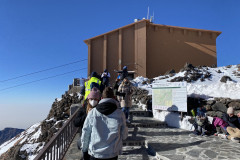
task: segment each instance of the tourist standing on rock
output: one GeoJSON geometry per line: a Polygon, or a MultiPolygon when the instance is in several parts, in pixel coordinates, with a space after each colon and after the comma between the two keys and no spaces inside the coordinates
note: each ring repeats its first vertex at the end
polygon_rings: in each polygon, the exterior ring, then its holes
{"type": "MultiPolygon", "coordinates": [[[[96,88],[94,87],[91,91],[82,107],[80,109],[77,115],[77,116],[74,121],[74,126],[76,127],[80,127],[81,131],[83,126],[83,125],[88,113],[97,105],[99,101],[101,96],[99,95],[101,95],[100,91],[96,88]]],[[[90,154],[89,156],[88,152],[83,152],[83,156],[84,160],[89,160],[90,158],[90,154]]],[[[77,144],[79,149],[81,148],[81,139],[79,139],[77,144]]]]}
{"type": "Polygon", "coordinates": [[[87,81],[85,83],[81,90],[80,95],[81,93],[80,100],[82,100],[83,98],[84,95],[84,101],[85,100],[93,87],[94,87],[98,88],[102,93],[103,88],[101,80],[98,78],[98,74],[96,72],[92,72],[91,74],[91,78],[87,81]]]}
{"type": "Polygon", "coordinates": [[[103,92],[102,99],[96,107],[90,111],[85,121],[83,126],[81,139],[82,145],[82,152],[88,152],[91,157],[90,159],[93,160],[97,159],[98,160],[104,159],[105,160],[117,160],[120,153],[121,155],[122,147],[122,140],[126,139],[128,134],[128,129],[126,125],[126,120],[123,112],[119,109],[117,109],[117,102],[114,98],[114,94],[112,89],[110,87],[106,87],[103,92]]]}
{"type": "Polygon", "coordinates": [[[109,86],[109,82],[110,74],[107,70],[108,69],[105,69],[101,76],[103,83],[104,87],[108,87],[109,86]]]}
{"type": "Polygon", "coordinates": [[[133,90],[131,82],[127,79],[129,78],[124,78],[118,89],[118,93],[119,91],[120,96],[118,96],[118,99],[120,103],[121,108],[122,106],[122,111],[124,112],[126,119],[127,122],[130,123],[129,119],[128,121],[129,112],[129,108],[132,107],[132,96],[133,90]]]}

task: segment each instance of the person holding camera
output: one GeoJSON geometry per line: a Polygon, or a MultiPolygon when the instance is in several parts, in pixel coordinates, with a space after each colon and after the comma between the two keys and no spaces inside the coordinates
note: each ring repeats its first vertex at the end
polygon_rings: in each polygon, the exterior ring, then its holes
{"type": "Polygon", "coordinates": [[[121,108],[122,106],[122,110],[124,113],[126,118],[126,122],[129,123],[131,122],[128,120],[129,112],[129,108],[132,107],[132,96],[133,90],[131,82],[127,79],[129,78],[124,78],[118,89],[119,94],[118,99],[120,103],[121,108]]]}

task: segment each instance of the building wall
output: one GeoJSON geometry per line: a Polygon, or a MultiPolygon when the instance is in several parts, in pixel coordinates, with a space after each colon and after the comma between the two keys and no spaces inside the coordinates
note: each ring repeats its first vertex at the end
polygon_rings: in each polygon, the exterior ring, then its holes
{"type": "Polygon", "coordinates": [[[146,77],[146,58],[147,45],[146,34],[146,26],[147,24],[145,20],[144,22],[140,23],[136,23],[135,26],[135,60],[135,67],[136,75],[134,76],[141,76],[146,77]]]}
{"type": "Polygon", "coordinates": [[[103,47],[104,37],[101,37],[91,40],[90,47],[91,47],[90,58],[90,65],[89,74],[91,74],[91,72],[96,71],[98,73],[102,72],[103,70],[103,47]]]}
{"type": "Polygon", "coordinates": [[[133,26],[123,29],[122,30],[122,55],[121,70],[123,66],[127,66],[128,68],[128,70],[135,70],[135,53],[134,55],[135,47],[135,41],[134,34],[135,29],[134,24],[133,26]]]}
{"type": "Polygon", "coordinates": [[[173,69],[178,72],[183,67],[186,62],[193,64],[195,66],[202,65],[211,66],[217,64],[216,51],[216,40],[217,34],[209,32],[204,32],[188,30],[180,29],[165,27],[149,24],[147,28],[147,72],[147,77],[150,78],[158,76],[165,73],[167,71],[173,69]]]}
{"type": "Polygon", "coordinates": [[[112,33],[108,35],[107,36],[107,64],[106,68],[107,68],[111,75],[111,79],[109,80],[112,80],[117,77],[115,76],[117,75],[114,71],[114,70],[118,70],[119,56],[119,32],[116,32],[112,33]]]}
{"type": "Polygon", "coordinates": [[[153,24],[146,20],[142,20],[142,21],[128,25],[99,36],[89,39],[85,41],[88,46],[88,71],[89,75],[93,71],[100,73],[106,68],[107,68],[111,75],[111,83],[117,77],[117,73],[113,70],[121,70],[124,65],[128,66],[128,70],[136,71],[135,77],[140,76],[151,78],[164,74],[167,71],[173,69],[178,72],[183,67],[186,62],[190,63],[196,66],[201,65],[211,66],[217,64],[216,51],[216,37],[222,32],[206,31],[179,27],[175,27],[153,24]]]}

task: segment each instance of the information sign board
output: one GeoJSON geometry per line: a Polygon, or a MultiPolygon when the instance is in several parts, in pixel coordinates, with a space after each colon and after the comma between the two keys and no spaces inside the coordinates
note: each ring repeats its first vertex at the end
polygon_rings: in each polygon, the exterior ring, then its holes
{"type": "Polygon", "coordinates": [[[153,109],[165,110],[172,111],[187,112],[187,83],[185,82],[168,82],[164,83],[159,83],[153,84],[152,91],[153,109]]]}

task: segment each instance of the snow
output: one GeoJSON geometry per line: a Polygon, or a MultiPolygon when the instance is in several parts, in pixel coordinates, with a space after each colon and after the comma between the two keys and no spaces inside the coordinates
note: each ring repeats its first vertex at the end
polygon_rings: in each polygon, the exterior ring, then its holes
{"type": "MultiPolygon", "coordinates": [[[[232,67],[231,68],[223,67],[213,68],[207,67],[203,67],[202,72],[205,73],[207,71],[211,73],[211,78],[206,80],[202,82],[200,80],[193,82],[187,84],[187,92],[188,96],[193,97],[199,97],[207,99],[211,97],[222,97],[234,99],[240,99],[240,76],[235,76],[232,72],[236,72],[240,74],[240,70],[239,72],[238,69],[237,65],[232,65],[232,67]],[[227,81],[227,83],[220,82],[221,77],[224,76],[228,76],[234,81],[227,81]],[[216,73],[219,69],[222,73],[216,73]]],[[[149,79],[142,77],[138,77],[133,80],[134,85],[140,87],[140,88],[148,90],[151,96],[152,92],[151,84],[144,84],[144,85],[141,83],[149,79]]],[[[176,77],[183,76],[184,76],[185,72],[186,71],[177,73],[172,77],[171,77],[163,79],[160,79],[166,77],[164,76],[155,77],[154,80],[153,84],[156,83],[162,83],[167,82],[176,77]]]]}
{"type": "MultiPolygon", "coordinates": [[[[233,75],[234,71],[240,75],[240,71],[238,71],[237,65],[232,65],[231,68],[225,67],[212,68],[208,67],[204,67],[201,71],[203,73],[209,72],[212,76],[204,81],[203,82],[199,80],[189,83],[187,83],[187,93],[189,97],[196,97],[194,98],[200,97],[206,99],[211,99],[215,97],[221,97],[235,99],[240,99],[240,76],[233,75]],[[220,82],[220,79],[224,76],[228,76],[233,80],[226,83],[220,82]],[[222,73],[217,73],[219,69],[222,73]]],[[[179,112],[171,112],[167,111],[153,110],[154,118],[158,119],[161,121],[165,121],[168,125],[168,126],[180,128],[188,130],[193,130],[192,124],[188,121],[191,117],[186,115],[181,121],[181,116],[179,112]]],[[[153,83],[151,84],[141,84],[149,79],[142,77],[137,77],[132,81],[134,85],[144,89],[148,90],[150,96],[152,93],[152,84],[155,83],[163,83],[168,82],[172,79],[178,77],[183,77],[186,72],[187,71],[180,72],[171,77],[166,78],[166,76],[161,76],[153,78],[154,79],[153,83]]],[[[137,104],[142,108],[146,110],[146,106],[142,104],[137,104]]],[[[212,120],[212,117],[209,117],[209,120],[212,120]]]]}
{"type": "Polygon", "coordinates": [[[29,155],[28,160],[32,160],[38,155],[36,154],[37,155],[33,154],[37,151],[38,151],[42,149],[44,145],[43,144],[40,148],[39,145],[42,143],[35,143],[33,144],[24,144],[20,150],[21,151],[26,151],[28,155],[29,155]]]}
{"type": "Polygon", "coordinates": [[[35,124],[20,134],[21,135],[16,136],[10,140],[4,143],[0,146],[0,156],[7,151],[12,147],[17,144],[19,143],[20,144],[27,142],[25,141],[30,141],[32,142],[37,139],[38,139],[38,138],[40,134],[41,130],[39,126],[40,126],[40,123],[37,123],[35,124]],[[37,129],[35,128],[39,128],[37,132],[32,135],[32,133],[37,129]]]}
{"type": "Polygon", "coordinates": [[[15,138],[14,136],[14,138],[4,143],[0,146],[0,156],[4,153],[10,148],[14,146],[14,144],[18,142],[19,141],[21,137],[19,138],[15,138]]]}

